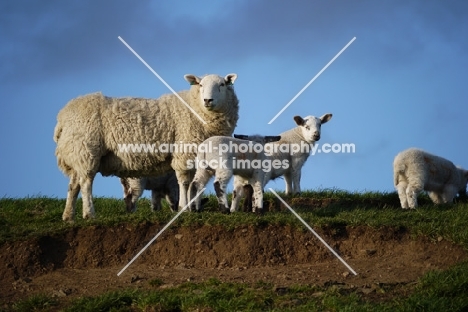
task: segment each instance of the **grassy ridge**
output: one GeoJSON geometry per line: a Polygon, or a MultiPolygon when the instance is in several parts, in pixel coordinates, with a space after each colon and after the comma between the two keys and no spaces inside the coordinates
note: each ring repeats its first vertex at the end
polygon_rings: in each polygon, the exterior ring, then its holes
{"type": "MultiPolygon", "coordinates": [[[[76,299],[69,303],[64,311],[280,311],[461,311],[468,308],[468,263],[462,263],[450,269],[427,274],[415,285],[380,285],[376,293],[391,293],[394,300],[382,302],[367,296],[358,290],[331,285],[324,287],[313,285],[300,285],[281,290],[261,281],[255,284],[222,283],[215,279],[199,284],[187,283],[171,288],[161,288],[162,280],[148,281],[155,291],[129,290],[108,293],[100,296],[76,299]]],[[[396,193],[381,193],[377,192],[353,193],[337,190],[305,191],[300,197],[286,198],[287,202],[313,227],[356,226],[367,226],[378,228],[383,226],[405,228],[414,235],[424,235],[435,239],[442,237],[468,248],[468,202],[461,201],[452,206],[433,206],[425,195],[420,198],[421,208],[409,211],[400,208],[396,193]]],[[[79,200],[76,222],[71,225],[60,220],[66,200],[46,197],[32,197],[22,199],[0,198],[0,243],[10,240],[17,240],[65,231],[72,227],[85,227],[93,225],[112,226],[123,223],[137,224],[141,222],[166,223],[176,215],[166,207],[160,212],[151,212],[148,199],[140,199],[138,212],[127,215],[122,199],[95,198],[96,220],[82,220],[79,200]]],[[[303,229],[303,225],[287,210],[274,211],[260,216],[249,213],[239,213],[224,215],[216,212],[216,198],[211,196],[205,213],[184,213],[174,222],[174,226],[221,225],[229,229],[244,225],[288,225],[303,229]]],[[[14,311],[43,311],[54,310],[61,305],[59,299],[39,294],[17,303],[7,309],[14,311]]],[[[277,202],[273,194],[266,193],[265,198],[273,207],[277,202]]]]}
{"type": "MultiPolygon", "coordinates": [[[[301,215],[311,226],[318,227],[338,225],[343,226],[368,226],[376,228],[384,226],[408,228],[414,235],[423,235],[435,238],[441,236],[468,248],[468,202],[460,202],[454,205],[433,206],[425,196],[421,196],[420,201],[423,205],[415,210],[404,210],[399,207],[398,196],[394,193],[380,193],[376,192],[354,193],[336,190],[324,190],[322,191],[307,191],[301,194],[301,197],[285,198],[287,203],[301,215]],[[312,199],[317,207],[310,208],[311,201],[306,199],[312,199]]],[[[111,198],[95,198],[96,218],[92,220],[82,220],[81,215],[81,200],[78,199],[76,221],[72,224],[62,222],[61,217],[65,203],[64,199],[41,197],[31,197],[22,199],[0,198],[0,242],[20,239],[63,231],[72,227],[84,227],[94,225],[112,226],[124,223],[137,224],[144,221],[165,224],[176,215],[166,207],[159,212],[151,212],[148,199],[140,199],[137,212],[133,214],[126,214],[123,200],[111,198]]],[[[302,224],[286,209],[265,214],[261,216],[249,213],[236,213],[228,215],[217,213],[216,197],[210,195],[206,213],[184,213],[174,222],[173,226],[214,225],[221,225],[229,229],[244,225],[289,225],[303,228],[302,224]]],[[[272,204],[278,201],[272,193],[266,193],[265,200],[272,204]]]]}

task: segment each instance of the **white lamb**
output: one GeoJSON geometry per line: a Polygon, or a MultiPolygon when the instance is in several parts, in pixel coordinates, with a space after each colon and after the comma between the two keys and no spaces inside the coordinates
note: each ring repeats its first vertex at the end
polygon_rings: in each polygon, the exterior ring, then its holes
{"type": "MultiPolygon", "coordinates": [[[[312,116],[308,116],[304,118],[297,116],[293,118],[298,126],[280,134],[281,140],[271,143],[265,144],[265,151],[268,152],[266,160],[288,165],[273,166],[265,173],[262,188],[266,185],[268,181],[284,176],[286,186],[285,195],[295,194],[301,192],[300,184],[301,174],[301,169],[308,158],[315,142],[320,140],[321,134],[321,125],[326,123],[332,118],[332,114],[325,114],[319,118],[312,116]]],[[[234,178],[233,197],[230,212],[238,211],[239,202],[244,192],[244,186],[250,184],[253,180],[237,175],[234,178]]]]}
{"type": "Polygon", "coordinates": [[[468,171],[458,168],[450,161],[441,157],[433,155],[422,150],[414,148],[409,149],[401,152],[395,157],[393,164],[394,174],[394,184],[399,196],[402,208],[406,209],[417,207],[417,197],[423,190],[428,192],[428,195],[435,204],[448,203],[453,203],[453,200],[457,193],[461,195],[466,195],[466,190],[468,178],[468,171]]]}
{"type": "Polygon", "coordinates": [[[176,176],[175,171],[172,171],[162,176],[156,177],[130,178],[120,178],[123,189],[126,206],[128,212],[134,212],[136,209],[136,203],[145,190],[151,190],[152,195],[151,204],[152,211],[159,211],[162,207],[161,199],[165,198],[173,211],[176,211],[178,207],[179,193],[179,187],[176,176]]]}
{"type": "Polygon", "coordinates": [[[158,99],[128,98],[111,98],[98,93],[86,95],[70,101],[58,114],[53,140],[57,143],[56,154],[59,168],[70,178],[66,204],[62,219],[73,221],[77,196],[81,188],[83,201],[83,218],[94,217],[94,209],[92,199],[92,186],[95,175],[99,172],[104,176],[115,175],[121,177],[136,177],[159,176],[175,169],[179,187],[179,206],[184,207],[187,203],[187,190],[195,170],[187,168],[187,162],[196,158],[196,149],[175,150],[171,151],[167,149],[169,144],[197,144],[214,135],[231,135],[238,121],[238,100],[232,85],[237,78],[237,74],[228,74],[224,78],[217,75],[208,75],[201,78],[193,75],[183,76],[192,85],[190,90],[177,93],[189,106],[193,111],[186,107],[180,99],[172,94],[163,95],[158,99]],[[123,148],[124,144],[151,144],[156,150],[145,152],[136,152],[123,148]],[[205,124],[193,113],[196,112],[207,123],[205,124]]]}
{"type": "MultiPolygon", "coordinates": [[[[255,204],[261,209],[263,201],[263,183],[265,172],[262,168],[264,156],[263,149],[263,145],[268,142],[278,141],[282,137],[278,136],[263,136],[255,135],[253,136],[235,135],[235,137],[218,136],[212,137],[204,141],[201,145],[202,150],[198,152],[195,164],[197,168],[195,176],[189,188],[190,199],[192,199],[198,191],[205,187],[210,179],[215,175],[214,187],[218,200],[219,207],[222,212],[229,212],[229,208],[226,191],[228,182],[233,175],[245,177],[250,180],[253,187],[255,204]]],[[[201,211],[200,195],[195,202],[195,210],[201,211]]]]}

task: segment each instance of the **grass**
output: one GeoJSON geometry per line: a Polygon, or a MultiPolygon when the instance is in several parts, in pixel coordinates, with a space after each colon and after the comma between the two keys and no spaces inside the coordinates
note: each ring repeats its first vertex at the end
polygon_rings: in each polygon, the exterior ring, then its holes
{"type": "MultiPolygon", "coordinates": [[[[468,202],[461,202],[454,205],[433,206],[426,196],[421,196],[420,201],[423,205],[415,210],[404,210],[399,207],[398,196],[394,193],[381,193],[377,192],[353,193],[332,189],[333,190],[305,191],[300,197],[284,198],[312,227],[370,226],[374,228],[387,227],[405,228],[415,235],[424,235],[434,239],[442,237],[468,248],[468,202]],[[319,206],[312,209],[309,206],[310,202],[303,199],[313,199],[319,206]],[[324,207],[320,207],[321,200],[325,203],[324,207]]],[[[81,200],[78,199],[76,221],[72,224],[60,221],[65,203],[64,199],[41,197],[32,197],[22,199],[0,198],[0,243],[7,241],[62,232],[74,227],[100,226],[114,226],[125,223],[134,225],[144,222],[167,224],[175,215],[167,206],[157,212],[151,211],[149,199],[140,199],[137,212],[133,214],[126,214],[123,200],[111,198],[95,198],[96,218],[92,220],[82,220],[81,215],[81,200]]],[[[259,226],[276,225],[287,225],[303,229],[303,225],[286,209],[265,214],[261,216],[250,213],[235,213],[228,215],[217,213],[217,205],[215,196],[210,196],[206,211],[202,213],[184,213],[174,222],[173,226],[195,226],[210,225],[223,226],[228,230],[247,225],[259,226]]],[[[265,200],[273,203],[278,202],[272,193],[265,193],[265,200]]]]}
{"type": "MultiPolygon", "coordinates": [[[[374,297],[366,295],[358,289],[343,288],[339,285],[329,285],[321,287],[314,285],[299,285],[285,289],[276,289],[273,285],[260,281],[254,284],[223,283],[215,279],[202,283],[187,283],[171,288],[162,287],[164,281],[159,279],[148,281],[151,290],[126,290],[108,293],[95,297],[80,298],[67,303],[65,311],[326,311],[462,311],[468,309],[468,263],[461,263],[447,270],[427,274],[414,285],[381,285],[377,287],[374,297]],[[393,300],[374,300],[379,293],[393,300]]],[[[404,210],[399,207],[398,196],[394,193],[367,192],[361,193],[352,193],[334,189],[303,192],[300,197],[283,197],[313,228],[358,226],[401,228],[415,236],[423,235],[436,240],[442,237],[468,249],[468,202],[461,200],[454,205],[433,206],[424,194],[419,200],[421,207],[415,210],[404,210]]],[[[176,215],[166,207],[161,211],[151,212],[149,200],[140,199],[136,213],[127,215],[122,199],[95,198],[96,218],[92,220],[81,220],[81,203],[79,199],[76,220],[73,224],[60,221],[66,200],[39,196],[21,199],[5,198],[0,199],[0,243],[63,232],[75,227],[102,226],[115,226],[121,224],[136,225],[143,222],[165,224],[176,215]]],[[[288,225],[305,231],[302,224],[287,210],[283,209],[260,216],[249,213],[237,213],[226,215],[216,212],[216,198],[211,196],[204,213],[184,213],[174,222],[173,227],[212,225],[222,226],[229,230],[242,226],[288,225]]],[[[35,295],[25,300],[19,301],[8,309],[14,311],[50,311],[60,305],[58,299],[40,295],[35,295]]],[[[278,202],[272,193],[265,193],[265,200],[278,206],[278,202]]]]}
{"type": "MultiPolygon", "coordinates": [[[[63,311],[213,311],[465,311],[468,307],[468,263],[463,263],[442,272],[433,272],[426,275],[414,286],[408,285],[380,285],[374,293],[381,294],[388,292],[394,292],[395,300],[374,300],[376,295],[366,295],[359,289],[334,285],[329,285],[321,287],[314,285],[298,285],[287,288],[278,288],[269,283],[260,281],[254,284],[228,283],[223,283],[214,278],[202,283],[193,283],[189,282],[172,288],[158,288],[161,281],[157,282],[154,290],[125,290],[117,292],[109,292],[103,295],[76,299],[70,302],[63,311]],[[400,293],[411,292],[410,296],[401,296],[400,293]]],[[[47,311],[57,305],[52,299],[42,296],[35,296],[15,304],[11,311],[47,311]]]]}

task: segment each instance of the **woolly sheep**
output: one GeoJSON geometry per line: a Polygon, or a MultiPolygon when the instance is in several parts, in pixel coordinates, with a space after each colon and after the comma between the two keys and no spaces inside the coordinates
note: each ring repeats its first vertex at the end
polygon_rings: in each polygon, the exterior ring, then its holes
{"type": "MultiPolygon", "coordinates": [[[[321,134],[321,125],[326,123],[332,118],[332,114],[325,114],[319,118],[312,116],[308,116],[304,118],[297,116],[293,118],[298,126],[280,134],[281,140],[271,143],[265,144],[265,151],[273,151],[267,155],[267,159],[284,165],[280,166],[272,166],[270,170],[265,173],[262,188],[266,185],[268,181],[284,176],[286,186],[285,195],[295,194],[301,192],[300,184],[301,170],[304,164],[308,158],[315,142],[320,140],[321,134]]],[[[233,198],[230,211],[233,212],[238,210],[238,205],[244,191],[244,186],[251,183],[251,180],[238,175],[234,177],[233,198]]]]}
{"type": "Polygon", "coordinates": [[[136,203],[143,193],[144,190],[151,190],[152,195],[151,204],[152,211],[157,211],[161,209],[162,205],[161,202],[163,198],[165,198],[173,211],[177,211],[179,196],[179,187],[176,176],[175,171],[171,171],[171,172],[159,177],[128,178],[120,178],[123,188],[124,198],[128,212],[134,212],[136,209],[136,203]]]}
{"type": "Polygon", "coordinates": [[[73,220],[77,196],[81,188],[83,201],[83,218],[94,217],[94,208],[92,200],[92,186],[95,175],[99,172],[104,176],[115,175],[119,177],[135,177],[158,176],[175,169],[179,187],[179,207],[184,207],[187,203],[187,191],[195,170],[187,168],[187,162],[196,158],[196,150],[180,150],[176,148],[171,152],[166,149],[169,144],[197,144],[214,135],[232,135],[238,120],[238,100],[232,85],[237,78],[237,74],[228,74],[224,78],[217,75],[208,75],[201,78],[193,75],[183,76],[191,85],[191,89],[177,93],[207,124],[202,123],[198,117],[173,94],[164,95],[157,99],[129,98],[117,98],[107,97],[99,93],[90,94],[72,100],[59,112],[54,133],[54,140],[57,144],[55,153],[57,158],[58,166],[70,179],[65,209],[62,218],[66,220],[73,220]],[[130,152],[122,148],[122,144],[153,144],[157,148],[151,152],[130,152]],[[165,145],[164,149],[157,149],[165,145]]]}
{"type": "Polygon", "coordinates": [[[393,163],[394,175],[394,184],[399,196],[401,205],[404,209],[412,208],[417,208],[417,197],[420,192],[427,191],[430,198],[435,204],[448,203],[452,203],[456,194],[465,195],[466,191],[468,176],[468,171],[462,169],[455,166],[451,161],[416,148],[411,148],[399,153],[395,158],[393,163]]]}
{"type": "MultiPolygon", "coordinates": [[[[265,143],[280,140],[281,136],[262,136],[256,135],[252,136],[238,135],[234,137],[218,136],[212,137],[204,141],[200,147],[205,147],[197,155],[196,164],[197,168],[195,176],[189,188],[189,197],[193,198],[196,193],[203,188],[213,176],[215,176],[214,187],[218,200],[219,207],[222,212],[228,212],[229,208],[226,191],[227,185],[233,175],[237,175],[249,179],[253,187],[255,205],[260,209],[262,208],[263,196],[263,177],[265,173],[261,166],[264,153],[255,152],[254,144],[261,144],[261,151],[265,143]],[[246,151],[242,152],[241,145],[246,147],[246,151]],[[238,160],[241,160],[245,164],[241,166],[238,160]],[[249,169],[256,162],[255,169],[249,169]]],[[[195,209],[200,212],[200,195],[195,202],[195,209]]]]}

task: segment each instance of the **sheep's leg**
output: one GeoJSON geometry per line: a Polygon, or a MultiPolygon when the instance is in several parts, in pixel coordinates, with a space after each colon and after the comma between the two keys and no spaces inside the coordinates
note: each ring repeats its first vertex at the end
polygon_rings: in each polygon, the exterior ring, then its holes
{"type": "Polygon", "coordinates": [[[232,200],[230,212],[236,212],[238,209],[240,200],[244,194],[244,192],[243,187],[244,189],[243,183],[235,178],[234,180],[234,184],[232,196],[232,200]]]}
{"type": "Polygon", "coordinates": [[[96,217],[95,216],[95,212],[93,204],[92,191],[92,187],[93,183],[94,175],[93,176],[80,179],[81,188],[82,192],[83,210],[83,219],[92,218],[96,217]]]}
{"type": "Polygon", "coordinates": [[[418,194],[422,191],[422,188],[419,188],[414,186],[408,185],[408,186],[406,189],[406,195],[408,203],[409,208],[415,209],[413,208],[416,208],[418,206],[417,199],[418,194]]]}
{"type": "Polygon", "coordinates": [[[179,210],[182,210],[188,203],[188,191],[191,180],[191,176],[189,171],[182,171],[176,170],[176,175],[179,186],[179,210]]]}
{"type": "Polygon", "coordinates": [[[62,216],[63,221],[73,221],[75,213],[76,203],[80,188],[79,180],[76,173],[73,173],[70,177],[70,179],[68,189],[65,209],[62,216]]]}
{"type": "Polygon", "coordinates": [[[290,173],[286,173],[284,174],[285,188],[285,194],[287,195],[291,195],[293,190],[292,185],[292,180],[291,175],[290,173]]]}
{"type": "Polygon", "coordinates": [[[406,193],[407,185],[406,183],[400,182],[397,186],[397,190],[401,205],[402,208],[404,209],[408,209],[409,207],[406,193]]]}

